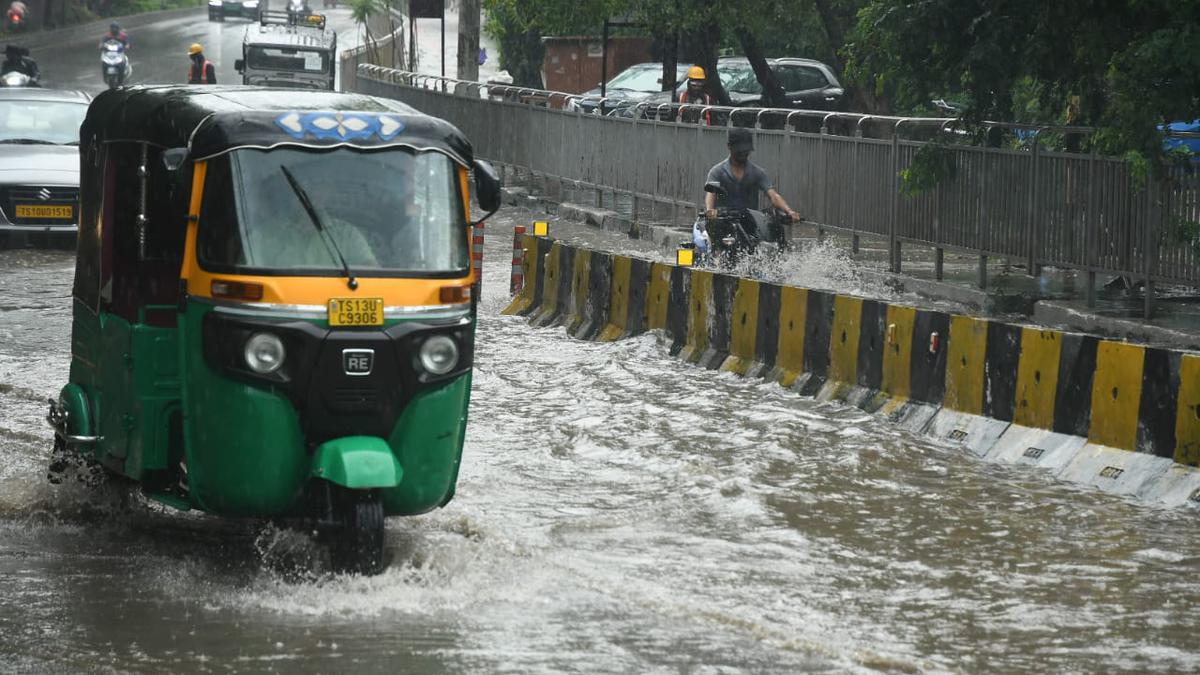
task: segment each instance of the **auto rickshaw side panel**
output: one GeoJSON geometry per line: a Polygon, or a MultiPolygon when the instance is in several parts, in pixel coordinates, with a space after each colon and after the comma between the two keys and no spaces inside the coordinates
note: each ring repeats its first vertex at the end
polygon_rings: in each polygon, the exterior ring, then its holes
{"type": "Polygon", "coordinates": [[[179,353],[177,328],[153,325],[147,323],[146,314],[151,311],[174,317],[175,307],[145,306],[139,313],[139,322],[133,325],[131,331],[132,378],[135,394],[130,412],[134,429],[129,441],[124,467],[125,475],[141,481],[147,472],[167,470],[177,471],[179,462],[183,459],[182,413],[179,373],[179,353]]]}

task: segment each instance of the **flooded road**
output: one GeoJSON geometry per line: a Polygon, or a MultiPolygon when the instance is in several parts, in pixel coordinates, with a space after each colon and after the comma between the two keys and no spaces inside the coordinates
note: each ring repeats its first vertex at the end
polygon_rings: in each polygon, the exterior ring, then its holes
{"type": "Polygon", "coordinates": [[[506,303],[511,226],[530,217],[515,210],[489,221],[487,282],[480,310],[473,398],[457,498],[437,513],[387,523],[391,568],[374,579],[308,574],[289,562],[307,550],[297,535],[154,507],[116,487],[52,486],[44,478],[52,435],[41,418],[67,376],[72,255],[60,252],[0,251],[0,670],[17,672],[558,673],[874,672],[1195,672],[1200,666],[1197,646],[1200,558],[1193,511],[1160,511],[1050,479],[1027,469],[981,463],[960,450],[904,433],[855,409],[814,402],[771,385],[698,369],[673,359],[652,334],[615,344],[585,343],[498,313],[506,303]]]}

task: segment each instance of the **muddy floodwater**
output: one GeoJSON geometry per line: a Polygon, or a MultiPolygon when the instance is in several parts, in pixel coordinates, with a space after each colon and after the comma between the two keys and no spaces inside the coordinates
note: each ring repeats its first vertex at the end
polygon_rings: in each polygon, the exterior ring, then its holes
{"type": "Polygon", "coordinates": [[[375,578],[332,576],[302,562],[312,545],[300,535],[153,506],[119,486],[49,485],[44,476],[52,437],[43,420],[46,403],[67,379],[73,256],[64,252],[0,251],[0,671],[27,673],[333,673],[585,673],[1006,672],[1196,672],[1199,668],[1200,547],[1194,511],[1158,509],[1053,480],[1028,468],[985,464],[959,449],[905,433],[853,408],[814,402],[769,384],[698,369],[675,360],[653,334],[609,345],[580,342],[499,313],[506,302],[511,226],[527,217],[516,211],[489,222],[487,285],[480,310],[474,389],[457,499],[425,517],[388,520],[389,570],[375,578]]]}

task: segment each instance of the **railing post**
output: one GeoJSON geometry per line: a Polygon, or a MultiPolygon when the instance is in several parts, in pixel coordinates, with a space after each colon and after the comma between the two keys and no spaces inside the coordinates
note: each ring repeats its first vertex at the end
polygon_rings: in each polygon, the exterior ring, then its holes
{"type": "Polygon", "coordinates": [[[893,135],[891,148],[892,160],[892,186],[891,205],[888,224],[890,271],[894,273],[900,273],[901,269],[900,258],[900,246],[898,236],[899,199],[899,177],[900,167],[899,122],[893,128],[893,135]]]}
{"type": "Polygon", "coordinates": [[[1028,260],[1027,273],[1031,276],[1038,276],[1038,242],[1040,227],[1040,223],[1038,207],[1038,175],[1040,152],[1040,140],[1035,134],[1033,142],[1029,175],[1027,223],[1027,254],[1028,260]]]}
{"type": "Polygon", "coordinates": [[[1088,195],[1086,219],[1084,227],[1084,261],[1086,270],[1086,281],[1085,294],[1087,307],[1092,308],[1096,307],[1096,260],[1099,220],[1096,216],[1098,198],[1097,181],[1097,158],[1094,143],[1088,161],[1088,195]]]}
{"type": "Polygon", "coordinates": [[[1161,210],[1158,208],[1159,184],[1153,177],[1148,177],[1147,182],[1147,195],[1146,222],[1143,247],[1145,280],[1144,285],[1144,301],[1143,316],[1144,320],[1149,320],[1153,317],[1155,306],[1155,283],[1153,277],[1157,270],[1157,243],[1158,223],[1161,210]]]}
{"type": "MultiPolygon", "coordinates": [[[[977,271],[977,287],[982,290],[987,288],[988,278],[987,265],[988,261],[986,235],[984,222],[986,213],[984,203],[983,185],[977,185],[975,192],[976,196],[975,223],[975,240],[978,252],[977,271]]],[[[975,180],[979,180],[978,175],[975,180]]]]}

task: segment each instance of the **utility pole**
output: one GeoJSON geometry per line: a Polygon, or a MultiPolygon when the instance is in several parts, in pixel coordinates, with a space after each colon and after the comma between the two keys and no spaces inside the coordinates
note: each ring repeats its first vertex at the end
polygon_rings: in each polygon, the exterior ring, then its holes
{"type": "Polygon", "coordinates": [[[481,0],[459,0],[457,66],[457,79],[462,80],[475,81],[479,79],[479,69],[478,56],[480,48],[480,28],[481,0]]]}

